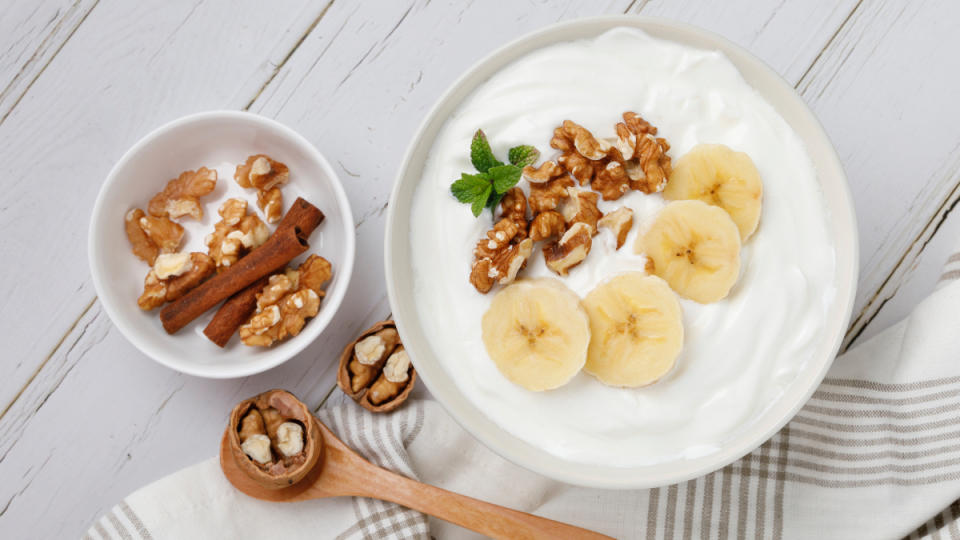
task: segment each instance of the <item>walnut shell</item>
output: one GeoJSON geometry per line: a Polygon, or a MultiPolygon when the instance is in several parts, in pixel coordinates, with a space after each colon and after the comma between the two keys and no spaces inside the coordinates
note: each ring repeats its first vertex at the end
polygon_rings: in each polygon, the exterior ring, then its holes
{"type": "Polygon", "coordinates": [[[308,407],[287,391],[276,389],[262,393],[240,403],[231,411],[227,432],[229,443],[234,461],[245,474],[266,489],[280,489],[295,484],[306,476],[316,465],[322,453],[322,436],[308,407]],[[273,407],[286,419],[298,422],[304,429],[304,448],[291,465],[286,465],[277,459],[269,470],[264,470],[243,452],[239,435],[239,428],[244,417],[252,407],[263,410],[273,407]]]}
{"type": "Polygon", "coordinates": [[[355,393],[351,389],[351,375],[348,368],[348,364],[353,357],[354,346],[363,339],[385,328],[391,327],[396,329],[394,321],[388,320],[376,323],[365,331],[354,340],[346,345],[340,356],[337,380],[337,384],[342,391],[361,406],[372,412],[389,412],[396,409],[405,402],[415,385],[416,381],[416,369],[411,365],[406,387],[394,398],[379,405],[375,405],[370,402],[367,396],[369,385],[355,393]]]}

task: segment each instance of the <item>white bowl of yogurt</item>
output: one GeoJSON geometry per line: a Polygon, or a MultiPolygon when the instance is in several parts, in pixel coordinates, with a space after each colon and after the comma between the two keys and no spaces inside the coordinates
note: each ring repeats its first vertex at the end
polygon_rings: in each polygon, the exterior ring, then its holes
{"type": "MultiPolygon", "coordinates": [[[[386,278],[394,318],[416,369],[431,391],[461,425],[490,448],[519,465],[567,483],[604,488],[640,488],[668,485],[713,472],[758,447],[793,417],[819,384],[836,354],[849,321],[857,280],[858,244],[851,198],[839,159],[822,127],[792,88],[760,60],[725,39],[690,26],[664,20],[624,16],[592,18],[555,25],[512,42],[476,64],[441,97],[412,141],[393,189],[386,226],[386,278]],[[569,118],[598,134],[611,129],[623,111],[635,111],[658,127],[677,158],[699,143],[722,143],[751,155],[764,180],[763,216],[758,230],[743,247],[741,276],[728,297],[709,306],[682,299],[685,345],[674,369],[656,384],[642,388],[613,388],[582,372],[560,389],[532,393],[510,382],[496,369],[481,340],[480,320],[495,293],[480,295],[468,281],[474,245],[493,224],[489,211],[476,218],[449,194],[449,184],[470,169],[469,142],[476,129],[485,130],[496,155],[517,144],[534,144],[549,160],[552,129],[569,118]]],[[[613,274],[643,268],[643,258],[628,247],[616,251],[613,237],[598,235],[588,258],[562,280],[581,297],[613,274]]],[[[600,203],[603,212],[625,205],[633,209],[636,221],[626,247],[665,204],[660,196],[633,192],[616,201],[600,203]]],[[[522,277],[552,276],[536,248],[522,277]]]]}

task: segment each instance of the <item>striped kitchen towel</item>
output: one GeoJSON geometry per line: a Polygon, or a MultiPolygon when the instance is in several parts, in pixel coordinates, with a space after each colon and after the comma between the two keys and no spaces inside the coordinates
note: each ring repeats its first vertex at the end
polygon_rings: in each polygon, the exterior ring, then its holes
{"type": "MultiPolygon", "coordinates": [[[[433,401],[412,402],[390,415],[371,415],[351,403],[322,410],[319,416],[342,439],[377,464],[441,487],[623,538],[676,539],[711,538],[960,538],[960,331],[960,254],[951,257],[938,289],[905,320],[839,357],[813,398],[787,426],[757,450],[724,469],[686,483],[651,490],[611,491],[564,486],[508,463],[477,443],[433,401]]],[[[366,499],[334,499],[288,504],[263,503],[238,494],[222,477],[215,458],[171,475],[134,493],[98,520],[87,533],[87,538],[416,538],[472,538],[471,533],[395,505],[366,499]]]]}

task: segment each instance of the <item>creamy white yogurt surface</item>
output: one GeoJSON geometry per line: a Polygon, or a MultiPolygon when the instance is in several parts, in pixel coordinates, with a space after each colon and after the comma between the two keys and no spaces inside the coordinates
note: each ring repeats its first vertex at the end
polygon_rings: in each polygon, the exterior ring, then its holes
{"type": "MultiPolygon", "coordinates": [[[[784,120],[745,82],[732,64],[719,52],[700,50],[655,39],[635,29],[617,28],[594,39],[558,44],[535,51],[499,72],[464,101],[437,136],[414,199],[411,226],[417,308],[435,352],[464,395],[503,428],[519,438],[554,455],[577,462],[624,466],[642,465],[707,455],[753,421],[781,394],[813,352],[815,342],[823,336],[825,314],[833,298],[834,246],[827,232],[826,211],[812,165],[801,142],[784,120]],[[708,306],[682,299],[685,345],[673,371],[655,385],[636,389],[609,388],[582,371],[566,386],[548,392],[532,393],[505,379],[488,356],[481,338],[481,319],[498,288],[483,296],[468,281],[474,245],[494,223],[488,210],[478,219],[451,195],[448,186],[464,172],[474,172],[469,157],[470,138],[479,127],[487,133],[495,154],[505,160],[508,148],[520,144],[537,145],[546,160],[556,157],[548,145],[553,129],[565,119],[575,120],[599,137],[611,137],[623,111],[635,111],[656,126],[672,146],[669,154],[675,159],[699,143],[722,143],[751,156],[764,179],[764,199],[759,229],[743,246],[741,276],[728,298],[708,306]]],[[[634,225],[624,247],[617,251],[611,231],[601,229],[586,260],[562,280],[582,297],[608,277],[624,271],[643,270],[644,257],[632,253],[636,237],[665,203],[660,196],[632,192],[616,201],[600,202],[604,213],[625,205],[635,210],[634,225]]],[[[545,267],[539,244],[520,278],[557,277],[545,267]]]]}

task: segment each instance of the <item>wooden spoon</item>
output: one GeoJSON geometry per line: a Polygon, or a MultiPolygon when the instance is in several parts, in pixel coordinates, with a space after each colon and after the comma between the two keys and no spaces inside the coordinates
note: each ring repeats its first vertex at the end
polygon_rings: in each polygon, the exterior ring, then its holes
{"type": "Polygon", "coordinates": [[[345,445],[321,422],[314,417],[323,438],[322,455],[313,469],[300,481],[289,487],[271,490],[262,487],[246,475],[236,464],[225,433],[221,444],[220,457],[221,468],[232,485],[245,494],[258,499],[279,502],[289,502],[343,496],[360,496],[390,501],[450,522],[493,538],[564,539],[609,539],[610,537],[581,528],[499,506],[421,483],[373,465],[345,445]]]}

